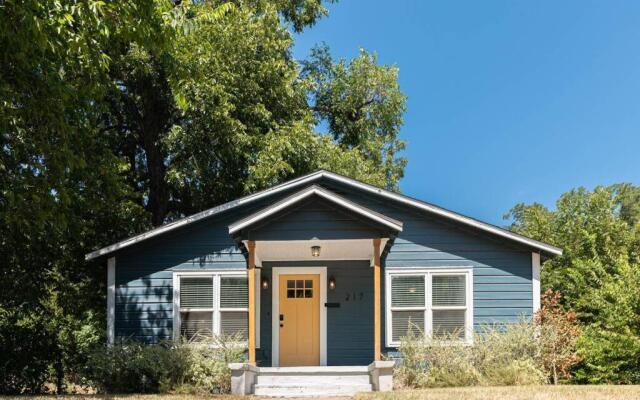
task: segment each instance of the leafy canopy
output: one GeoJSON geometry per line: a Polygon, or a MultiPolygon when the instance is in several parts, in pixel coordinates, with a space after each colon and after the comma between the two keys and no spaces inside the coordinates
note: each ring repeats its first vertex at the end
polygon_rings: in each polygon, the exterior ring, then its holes
{"type": "Polygon", "coordinates": [[[640,383],[640,188],[629,184],[618,184],[607,187],[597,187],[592,191],[581,188],[563,194],[552,211],[539,204],[515,206],[507,216],[513,218],[512,230],[557,245],[563,249],[563,255],[545,262],[542,269],[542,282],[544,287],[560,291],[563,295],[564,305],[575,310],[583,328],[577,346],[583,361],[574,373],[578,380],[596,383],[610,382],[617,383],[640,383]]]}

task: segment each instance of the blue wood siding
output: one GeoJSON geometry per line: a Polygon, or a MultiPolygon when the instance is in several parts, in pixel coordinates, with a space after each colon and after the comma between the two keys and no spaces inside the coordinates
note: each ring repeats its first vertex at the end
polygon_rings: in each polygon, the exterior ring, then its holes
{"type": "Polygon", "coordinates": [[[298,205],[271,217],[259,225],[253,226],[245,233],[250,240],[306,240],[317,239],[321,240],[374,238],[385,234],[385,230],[375,226],[351,212],[347,212],[342,208],[333,204],[326,200],[314,196],[298,205]]]}
{"type": "MultiPolygon", "coordinates": [[[[322,181],[323,186],[355,202],[403,222],[404,228],[397,238],[383,263],[383,268],[408,268],[472,266],[474,279],[474,322],[476,326],[485,323],[514,321],[522,315],[530,316],[532,312],[531,250],[455,224],[410,208],[361,193],[336,182],[322,181]]],[[[202,269],[242,269],[246,267],[245,258],[228,234],[228,225],[291,193],[281,193],[251,205],[238,208],[138,245],[116,254],[116,337],[155,342],[172,337],[172,271],[202,269]]],[[[367,262],[322,262],[329,268],[328,276],[334,275],[338,283],[337,290],[328,292],[329,302],[340,302],[342,307],[328,310],[328,360],[330,365],[365,364],[371,360],[373,348],[372,303],[372,275],[367,262]],[[345,301],[347,291],[364,294],[361,304],[345,301]]],[[[312,202],[254,229],[251,233],[255,239],[370,237],[380,232],[375,227],[321,202],[312,202]]],[[[258,353],[262,365],[269,365],[271,354],[271,289],[261,291],[261,348],[258,353]]],[[[270,279],[272,263],[266,263],[262,274],[270,279]]],[[[315,265],[307,262],[295,265],[315,265]]],[[[384,295],[381,306],[384,311],[384,295]]],[[[277,263],[284,266],[292,263],[277,263]]]]}
{"type": "MultiPolygon", "coordinates": [[[[530,317],[533,311],[531,250],[517,246],[503,240],[491,237],[485,233],[480,233],[434,216],[429,216],[417,210],[368,195],[334,182],[327,182],[323,185],[328,189],[364,206],[403,222],[403,230],[398,236],[383,263],[383,268],[419,268],[430,267],[437,268],[469,266],[473,268],[474,311],[474,324],[476,328],[483,324],[489,324],[499,322],[515,322],[522,316],[530,317]]],[[[384,310],[384,295],[382,298],[382,310],[384,310]]]]}

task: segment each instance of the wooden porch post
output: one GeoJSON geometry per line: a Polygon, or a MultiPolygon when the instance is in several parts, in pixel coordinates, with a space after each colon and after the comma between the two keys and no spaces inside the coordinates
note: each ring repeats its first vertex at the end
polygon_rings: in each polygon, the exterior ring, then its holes
{"type": "Polygon", "coordinates": [[[380,251],[381,239],[373,239],[373,262],[374,284],[374,360],[377,361],[381,360],[381,281],[381,266],[380,251]]]}
{"type": "Polygon", "coordinates": [[[248,253],[248,269],[247,273],[248,279],[248,306],[249,310],[248,317],[248,330],[249,364],[255,365],[256,361],[255,348],[256,341],[255,332],[256,334],[255,314],[256,306],[255,301],[256,297],[255,292],[255,241],[251,240],[247,241],[248,253]]]}

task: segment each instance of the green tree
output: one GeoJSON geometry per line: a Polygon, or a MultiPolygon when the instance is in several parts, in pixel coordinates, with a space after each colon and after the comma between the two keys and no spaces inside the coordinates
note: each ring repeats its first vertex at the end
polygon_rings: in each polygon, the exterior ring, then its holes
{"type": "Polygon", "coordinates": [[[4,1],[0,7],[0,46],[3,50],[0,59],[0,391],[8,393],[30,393],[42,391],[45,380],[53,379],[62,391],[65,367],[71,359],[82,322],[89,320],[92,308],[102,312],[101,294],[96,288],[103,280],[102,271],[83,263],[83,254],[97,243],[105,243],[118,236],[139,230],[146,222],[141,209],[128,200],[129,188],[119,179],[123,163],[109,151],[109,138],[101,135],[97,128],[102,110],[101,100],[110,82],[107,73],[110,59],[118,52],[112,45],[113,38],[125,37],[129,40],[145,41],[145,20],[153,10],[151,2],[107,3],[100,1],[4,1]]]}
{"type": "Polygon", "coordinates": [[[640,293],[637,289],[640,270],[638,251],[640,244],[639,228],[640,188],[629,184],[619,184],[606,187],[598,187],[591,191],[582,188],[576,189],[562,195],[556,204],[556,210],[550,210],[539,204],[529,205],[517,204],[506,217],[513,218],[511,230],[557,245],[563,249],[563,255],[547,261],[542,266],[542,282],[544,287],[560,291],[566,307],[574,309],[584,328],[578,344],[578,349],[583,361],[576,371],[576,378],[582,381],[627,383],[640,382],[640,325],[638,321],[640,313],[640,293]]]}
{"type": "Polygon", "coordinates": [[[317,168],[333,169],[381,186],[395,188],[405,162],[395,154],[403,147],[396,137],[404,107],[394,68],[376,65],[375,58],[363,52],[355,61],[332,63],[322,80],[291,57],[294,35],[327,13],[321,0],[186,1],[146,0],[131,2],[105,2],[98,0],[7,0],[0,5],[0,187],[0,390],[4,393],[34,393],[44,391],[44,382],[54,380],[60,392],[82,362],[88,346],[103,341],[105,268],[83,261],[86,252],[143,230],[317,168]],[[316,125],[350,108],[359,114],[351,121],[343,121],[326,134],[316,133],[316,125]],[[332,97],[339,89],[351,103],[338,105],[332,97]],[[326,97],[331,110],[315,110],[319,98],[326,97]],[[354,108],[355,101],[365,98],[375,92],[375,100],[354,108]]]}
{"type": "Polygon", "coordinates": [[[397,155],[405,145],[397,139],[406,100],[397,84],[397,68],[377,65],[375,57],[365,52],[349,63],[343,60],[333,63],[326,48],[317,49],[301,66],[292,56],[293,37],[289,28],[299,31],[326,12],[319,1],[245,2],[234,3],[221,14],[219,3],[209,2],[181,5],[187,9],[182,25],[191,27],[165,41],[166,46],[130,46],[112,69],[117,88],[110,96],[112,109],[104,118],[110,134],[120,138],[114,151],[129,162],[128,179],[140,202],[149,212],[154,226],[320,168],[325,168],[350,175],[376,185],[396,189],[406,162],[397,155]],[[329,121],[330,133],[315,133],[315,126],[329,121]]]}

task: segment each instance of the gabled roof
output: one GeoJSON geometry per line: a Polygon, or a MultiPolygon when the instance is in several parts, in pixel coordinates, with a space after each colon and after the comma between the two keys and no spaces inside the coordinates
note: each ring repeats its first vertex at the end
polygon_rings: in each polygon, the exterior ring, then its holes
{"type": "Polygon", "coordinates": [[[233,234],[242,230],[298,203],[312,196],[317,196],[341,207],[347,209],[368,219],[392,229],[397,232],[402,231],[402,222],[396,220],[355,203],[340,196],[335,193],[316,185],[312,185],[280,201],[229,225],[229,233],[233,234]]]}
{"type": "Polygon", "coordinates": [[[382,189],[329,171],[320,170],[310,174],[291,180],[262,191],[223,204],[148,231],[90,253],[84,257],[88,260],[98,258],[146,240],[163,234],[234,208],[248,204],[279,192],[295,188],[324,178],[334,182],[338,182],[365,192],[409,206],[459,223],[530,247],[536,250],[552,255],[562,255],[562,249],[527,237],[496,226],[407,196],[382,189]]]}

